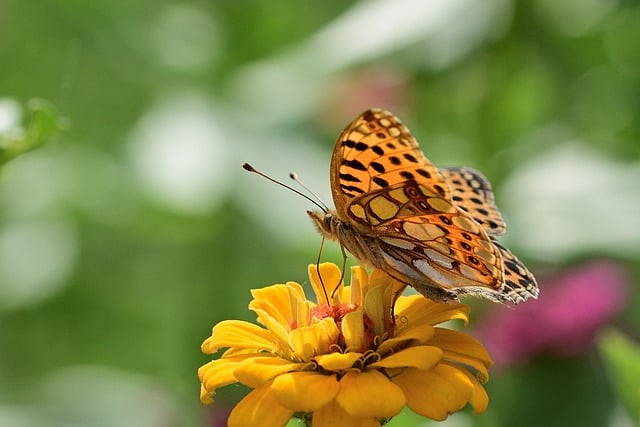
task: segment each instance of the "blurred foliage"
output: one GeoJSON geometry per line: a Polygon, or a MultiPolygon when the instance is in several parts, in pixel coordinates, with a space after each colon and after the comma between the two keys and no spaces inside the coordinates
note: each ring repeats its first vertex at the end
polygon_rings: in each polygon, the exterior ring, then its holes
{"type": "Polygon", "coordinates": [[[614,330],[607,330],[600,338],[598,343],[608,369],[614,381],[614,385],[618,391],[620,397],[636,421],[640,423],[640,366],[637,361],[640,360],[640,345],[630,340],[622,334],[614,330]]]}
{"type": "MultiPolygon", "coordinates": [[[[505,210],[513,249],[543,281],[579,259],[609,257],[628,268],[631,287],[626,309],[617,320],[633,341],[640,339],[639,264],[637,166],[640,155],[640,60],[639,7],[635,2],[605,0],[430,2],[431,11],[418,1],[243,2],[146,0],[127,2],[57,0],[40,2],[10,0],[0,3],[0,98],[27,107],[22,135],[9,141],[0,109],[0,162],[41,145],[71,121],[56,144],[47,144],[4,165],[0,181],[0,425],[168,425],[217,425],[244,389],[221,390],[217,405],[208,409],[199,404],[196,369],[207,361],[198,348],[214,323],[227,318],[248,318],[249,289],[293,279],[305,284],[306,264],[315,262],[320,241],[303,212],[308,203],[240,171],[243,160],[281,176],[296,167],[312,189],[328,192],[328,166],[333,142],[345,125],[363,109],[377,105],[394,111],[411,129],[436,165],[460,164],[479,168],[492,180],[499,206],[515,206],[505,210]],[[528,227],[517,225],[518,216],[534,209],[532,188],[543,186],[544,193],[580,184],[567,172],[524,179],[519,173],[533,166],[548,166],[558,148],[571,144],[600,160],[610,175],[599,175],[568,158],[557,160],[561,171],[582,171],[604,187],[574,204],[562,198],[539,202],[581,226],[584,237],[603,230],[613,237],[588,246],[577,241],[550,263],[544,252],[530,249],[528,227]],[[29,103],[32,98],[48,99],[51,104],[29,103]],[[627,241],[621,257],[617,238],[627,241]],[[525,204],[506,196],[523,195],[525,204]],[[600,223],[580,223],[596,216],[600,223]]],[[[637,414],[619,416],[623,391],[592,352],[574,357],[538,356],[493,376],[489,384],[490,408],[484,415],[459,414],[450,421],[480,426],[537,425],[626,426],[637,414]]],[[[557,218],[533,214],[538,224],[556,231],[557,218]]],[[[471,321],[479,323],[491,304],[477,303],[471,321]]],[[[421,421],[404,414],[389,425],[417,425],[421,421]]],[[[324,257],[340,259],[336,245],[327,245],[324,257]]]]}
{"type": "Polygon", "coordinates": [[[24,121],[24,127],[13,128],[8,130],[0,135],[0,166],[21,154],[39,147],[55,136],[64,127],[64,119],[60,118],[51,105],[47,101],[39,99],[32,99],[26,104],[27,116],[24,121]]]}

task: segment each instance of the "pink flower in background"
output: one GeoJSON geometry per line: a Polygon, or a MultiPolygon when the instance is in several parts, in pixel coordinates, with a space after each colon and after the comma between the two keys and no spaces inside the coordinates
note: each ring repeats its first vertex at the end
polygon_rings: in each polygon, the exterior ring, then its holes
{"type": "Polygon", "coordinates": [[[598,329],[612,319],[624,306],[627,288],[626,276],[622,268],[613,262],[598,261],[589,263],[570,269],[560,276],[542,283],[539,299],[530,301],[514,309],[504,308],[494,312],[485,319],[485,323],[477,329],[477,337],[486,345],[492,356],[497,367],[503,367],[526,360],[537,354],[545,352],[566,356],[576,355],[586,350],[591,344],[598,329]]]}

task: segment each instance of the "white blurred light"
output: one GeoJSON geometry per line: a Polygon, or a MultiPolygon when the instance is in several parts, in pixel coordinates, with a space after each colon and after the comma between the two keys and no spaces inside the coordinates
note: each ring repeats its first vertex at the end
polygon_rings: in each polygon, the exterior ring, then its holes
{"type": "Polygon", "coordinates": [[[220,123],[221,119],[217,117],[214,110],[202,99],[195,97],[184,97],[167,101],[148,112],[131,135],[129,149],[131,161],[146,191],[159,202],[176,211],[189,214],[204,214],[214,209],[227,186],[228,154],[231,142],[225,136],[220,123]]]}
{"type": "Polygon", "coordinates": [[[19,103],[15,100],[11,98],[0,98],[0,133],[3,133],[9,131],[15,127],[19,126],[22,115],[22,111],[19,103]]]}
{"type": "Polygon", "coordinates": [[[614,161],[578,142],[562,145],[533,159],[527,164],[521,166],[504,186],[499,198],[508,218],[509,227],[508,238],[524,249],[532,256],[553,261],[562,261],[583,253],[599,253],[634,258],[640,255],[640,163],[623,163],[614,161]]]}
{"type": "Polygon", "coordinates": [[[0,307],[7,308],[14,308],[37,303],[50,297],[58,292],[64,285],[75,264],[77,253],[77,240],[75,231],[69,224],[61,222],[7,222],[0,229],[0,307]]]}

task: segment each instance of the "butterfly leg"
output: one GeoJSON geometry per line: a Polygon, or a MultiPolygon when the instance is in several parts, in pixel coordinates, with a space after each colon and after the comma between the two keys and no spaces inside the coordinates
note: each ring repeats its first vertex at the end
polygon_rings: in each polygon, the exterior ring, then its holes
{"type": "Polygon", "coordinates": [[[394,326],[395,326],[396,321],[395,310],[395,304],[399,296],[403,293],[407,286],[406,285],[399,289],[397,291],[393,297],[391,308],[391,315],[390,319],[394,326]]]}
{"type": "Polygon", "coordinates": [[[323,279],[320,273],[319,264],[320,266],[321,257],[325,240],[325,236],[322,236],[322,238],[319,253],[318,251],[318,256],[316,264],[316,271],[320,280],[323,290],[327,304],[329,304],[329,299],[323,279]]]}
{"type": "Polygon", "coordinates": [[[333,299],[335,293],[340,286],[341,282],[342,283],[345,276],[345,272],[347,260],[347,254],[343,245],[341,244],[340,246],[343,259],[343,262],[341,270],[341,274],[340,278],[338,282],[331,293],[331,298],[333,299]]]}

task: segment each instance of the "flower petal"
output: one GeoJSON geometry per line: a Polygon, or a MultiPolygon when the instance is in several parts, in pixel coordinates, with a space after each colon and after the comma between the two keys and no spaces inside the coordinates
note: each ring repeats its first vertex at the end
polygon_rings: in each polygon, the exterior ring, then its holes
{"type": "Polygon", "coordinates": [[[287,372],[301,370],[305,368],[305,363],[294,363],[287,360],[276,357],[254,357],[236,365],[233,374],[236,380],[250,387],[258,387],[277,376],[287,372]]]}
{"type": "Polygon", "coordinates": [[[254,307],[260,308],[284,325],[288,327],[288,321],[294,316],[293,310],[296,302],[305,299],[304,291],[298,283],[293,282],[289,282],[285,285],[281,284],[251,290],[253,299],[248,306],[252,311],[254,307]]]}
{"type": "MultiPolygon", "coordinates": [[[[410,326],[398,330],[395,336],[382,342],[376,351],[382,355],[384,355],[396,348],[403,348],[408,342],[412,342],[425,344],[431,339],[434,333],[434,327],[426,323],[420,324],[414,323],[412,322],[410,326]]],[[[395,326],[399,329],[399,323],[395,326]]]]}
{"type": "Polygon", "coordinates": [[[460,369],[469,379],[472,383],[474,388],[472,396],[469,402],[473,409],[473,414],[479,414],[485,411],[488,407],[489,399],[487,392],[474,375],[473,375],[465,369],[460,369]]]}
{"type": "Polygon", "coordinates": [[[207,390],[204,385],[201,384],[200,391],[200,399],[201,403],[208,405],[213,403],[213,398],[216,392],[207,390]]]}
{"type": "Polygon", "coordinates": [[[364,292],[367,290],[368,284],[368,276],[366,271],[363,267],[359,266],[351,266],[351,273],[350,284],[349,288],[350,294],[349,302],[354,305],[361,306],[362,304],[364,292]]]}
{"type": "Polygon", "coordinates": [[[252,391],[239,402],[232,411],[227,422],[229,427],[284,427],[291,418],[294,412],[280,404],[272,393],[270,387],[272,384],[268,383],[252,391]]]}
{"type": "Polygon", "coordinates": [[[473,395],[473,385],[467,376],[456,368],[439,363],[433,370],[420,370],[413,368],[406,369],[403,373],[393,378],[394,382],[402,388],[407,400],[407,404],[414,412],[435,420],[444,420],[451,413],[463,408],[473,395]]]}
{"type": "Polygon", "coordinates": [[[366,348],[367,341],[364,334],[365,330],[363,314],[364,314],[362,310],[358,309],[345,315],[342,320],[341,327],[343,336],[344,336],[347,352],[356,351],[354,352],[364,351],[366,348]]]}
{"type": "Polygon", "coordinates": [[[348,369],[353,367],[354,363],[362,357],[362,353],[353,352],[345,353],[340,353],[336,352],[317,356],[313,360],[324,369],[336,372],[348,369]]]}
{"type": "Polygon", "coordinates": [[[380,423],[374,418],[353,418],[339,405],[334,401],[313,413],[312,427],[333,427],[338,426],[361,427],[380,427],[380,423]]]}
{"type": "Polygon", "coordinates": [[[443,303],[435,302],[426,298],[421,295],[412,295],[408,296],[402,296],[398,298],[395,307],[395,314],[400,317],[405,317],[420,324],[424,323],[435,325],[449,320],[460,319],[467,323],[468,321],[469,307],[460,303],[443,303]]]}
{"type": "Polygon", "coordinates": [[[489,376],[488,369],[492,362],[491,358],[487,351],[482,344],[470,336],[457,331],[443,328],[435,328],[435,332],[429,344],[442,348],[444,352],[444,358],[449,361],[456,364],[469,366],[473,368],[477,371],[478,377],[481,381],[486,382],[489,376]]]}
{"type": "Polygon", "coordinates": [[[212,336],[206,339],[201,346],[202,351],[206,354],[211,354],[215,353],[221,348],[228,347],[247,348],[270,351],[275,350],[275,341],[270,331],[245,321],[230,320],[226,320],[220,322],[213,327],[212,336]]]}
{"type": "Polygon", "coordinates": [[[198,369],[198,376],[202,384],[209,392],[213,393],[215,389],[223,386],[237,382],[233,372],[240,362],[242,361],[226,359],[217,359],[219,360],[214,360],[204,365],[198,369]]]}
{"type": "Polygon", "coordinates": [[[345,411],[354,418],[388,418],[397,415],[405,404],[405,397],[402,389],[395,384],[383,374],[376,370],[372,370],[363,372],[351,371],[346,374],[340,380],[340,390],[335,399],[345,411]]]}
{"type": "Polygon", "coordinates": [[[390,321],[392,300],[392,292],[391,288],[387,283],[374,286],[369,286],[368,292],[364,296],[363,309],[368,318],[372,321],[374,334],[377,336],[383,336],[387,330],[390,321]]]}
{"type": "MultiPolygon", "coordinates": [[[[342,287],[342,283],[340,281],[342,277],[342,274],[339,268],[333,263],[322,263],[317,266],[312,264],[308,266],[308,273],[312,287],[315,293],[318,304],[330,304],[325,295],[331,296],[337,286],[342,287]],[[320,273],[320,277],[318,274],[318,269],[320,273]]],[[[334,296],[340,296],[341,291],[336,291],[334,296]]],[[[339,301],[334,302],[339,304],[339,301]]]]}
{"type": "Polygon", "coordinates": [[[311,318],[311,310],[316,306],[312,301],[304,300],[306,301],[301,301],[297,304],[295,317],[293,323],[293,327],[294,329],[307,326],[310,324],[311,318]]]}
{"type": "Polygon", "coordinates": [[[372,363],[369,367],[376,368],[392,368],[413,367],[423,370],[427,370],[432,368],[441,360],[443,353],[440,348],[432,346],[414,346],[401,350],[386,357],[377,362],[372,363]]]}
{"type": "Polygon", "coordinates": [[[319,354],[325,354],[329,352],[329,347],[337,342],[340,332],[333,318],[324,318],[316,323],[293,330],[289,335],[289,345],[293,351],[293,356],[296,360],[309,361],[313,357],[319,354]]]}
{"type": "Polygon", "coordinates": [[[265,326],[272,334],[273,339],[277,342],[277,347],[281,349],[288,349],[289,345],[288,340],[290,329],[288,322],[283,323],[278,319],[279,315],[275,318],[270,315],[268,311],[267,311],[257,307],[261,304],[253,304],[252,310],[257,314],[259,323],[265,326]]]}
{"type": "Polygon", "coordinates": [[[297,412],[313,412],[324,406],[334,399],[340,388],[336,375],[323,375],[316,372],[293,372],[285,374],[279,375],[273,382],[271,389],[278,401],[284,406],[297,412]]]}

